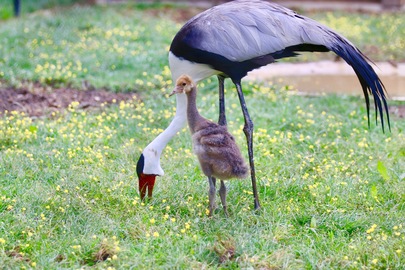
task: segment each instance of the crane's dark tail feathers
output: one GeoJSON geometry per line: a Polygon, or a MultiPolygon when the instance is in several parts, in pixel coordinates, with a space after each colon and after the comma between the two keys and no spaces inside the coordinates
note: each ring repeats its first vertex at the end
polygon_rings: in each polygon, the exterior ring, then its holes
{"type": "Polygon", "coordinates": [[[385,110],[389,130],[391,131],[390,121],[386,96],[386,90],[381,80],[367,61],[371,61],[355,47],[343,38],[333,33],[331,34],[335,36],[335,41],[327,47],[347,62],[354,70],[361,84],[366,102],[368,120],[368,124],[370,128],[370,103],[369,94],[372,94],[374,99],[376,123],[377,125],[378,114],[379,112],[383,133],[384,131],[384,112],[385,110]]]}

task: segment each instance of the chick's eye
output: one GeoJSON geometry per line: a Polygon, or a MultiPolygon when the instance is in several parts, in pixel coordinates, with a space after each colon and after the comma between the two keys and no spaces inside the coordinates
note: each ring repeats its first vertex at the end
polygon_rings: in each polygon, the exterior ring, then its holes
{"type": "Polygon", "coordinates": [[[182,83],[182,86],[186,86],[186,83],[182,83]]]}

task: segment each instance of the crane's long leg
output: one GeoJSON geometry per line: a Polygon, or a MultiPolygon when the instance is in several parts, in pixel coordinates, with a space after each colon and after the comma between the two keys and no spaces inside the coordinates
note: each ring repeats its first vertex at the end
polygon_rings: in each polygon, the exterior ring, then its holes
{"type": "Polygon", "coordinates": [[[247,141],[249,160],[251,172],[251,176],[252,186],[254,198],[254,207],[256,210],[260,208],[260,206],[257,189],[255,171],[254,163],[253,148],[253,123],[249,115],[248,111],[242,90],[241,84],[240,81],[238,82],[234,82],[236,86],[241,106],[244,117],[245,123],[243,130],[245,134],[247,141]]]}
{"type": "Polygon", "coordinates": [[[228,217],[228,215],[226,199],[227,192],[225,184],[223,180],[221,180],[219,192],[221,200],[226,217],[228,217]]]}
{"type": "Polygon", "coordinates": [[[216,207],[215,203],[216,191],[216,180],[214,177],[208,176],[209,186],[209,216],[212,216],[212,214],[216,207]]]}
{"type": "Polygon", "coordinates": [[[218,121],[219,125],[226,126],[227,124],[225,110],[225,102],[224,87],[224,83],[225,77],[218,75],[219,87],[219,119],[218,121]]]}

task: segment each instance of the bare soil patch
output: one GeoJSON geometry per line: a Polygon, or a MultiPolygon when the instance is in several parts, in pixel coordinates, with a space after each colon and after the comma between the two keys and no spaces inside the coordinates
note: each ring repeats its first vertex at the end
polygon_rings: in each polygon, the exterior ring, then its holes
{"type": "Polygon", "coordinates": [[[99,107],[103,104],[119,103],[120,101],[132,99],[135,93],[115,93],[102,90],[80,90],[68,88],[47,89],[43,87],[34,87],[33,89],[23,88],[0,87],[0,115],[4,114],[7,111],[15,111],[24,112],[30,116],[42,116],[54,112],[63,110],[69,106],[72,102],[76,101],[80,103],[79,107],[84,109],[87,108],[95,108],[99,107]]]}
{"type": "MultiPolygon", "coordinates": [[[[104,90],[80,90],[68,88],[61,88],[55,89],[49,88],[48,90],[43,87],[36,87],[34,91],[27,88],[0,87],[0,116],[7,112],[16,111],[23,112],[30,116],[35,117],[47,115],[51,114],[52,112],[61,111],[67,108],[72,102],[76,101],[80,103],[79,108],[86,109],[98,108],[103,104],[119,103],[121,101],[129,100],[138,95],[134,93],[115,93],[104,90]]],[[[405,105],[390,105],[390,113],[400,118],[405,118],[405,105]]]]}

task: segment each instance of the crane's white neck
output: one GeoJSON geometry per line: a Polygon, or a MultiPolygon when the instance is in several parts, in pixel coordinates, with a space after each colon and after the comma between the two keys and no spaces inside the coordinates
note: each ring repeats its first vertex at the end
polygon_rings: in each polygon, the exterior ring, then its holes
{"type": "Polygon", "coordinates": [[[179,131],[185,126],[187,117],[186,115],[187,103],[187,98],[185,94],[176,94],[176,98],[177,104],[176,109],[176,113],[173,119],[167,128],[160,134],[145,148],[143,152],[144,158],[144,165],[143,174],[151,174],[163,176],[164,172],[160,165],[160,157],[163,150],[167,144],[177,133],[179,131]]]}
{"type": "MultiPolygon", "coordinates": [[[[177,103],[175,116],[167,128],[152,141],[143,151],[144,159],[144,164],[143,173],[146,174],[160,175],[160,176],[164,175],[164,172],[160,165],[160,157],[163,150],[171,139],[185,126],[187,119],[187,98],[185,94],[176,94],[176,99],[177,103]]],[[[206,78],[221,73],[204,64],[194,63],[184,59],[179,58],[169,51],[169,63],[172,74],[172,81],[175,82],[177,78],[184,74],[191,76],[196,83],[206,78]]]]}

